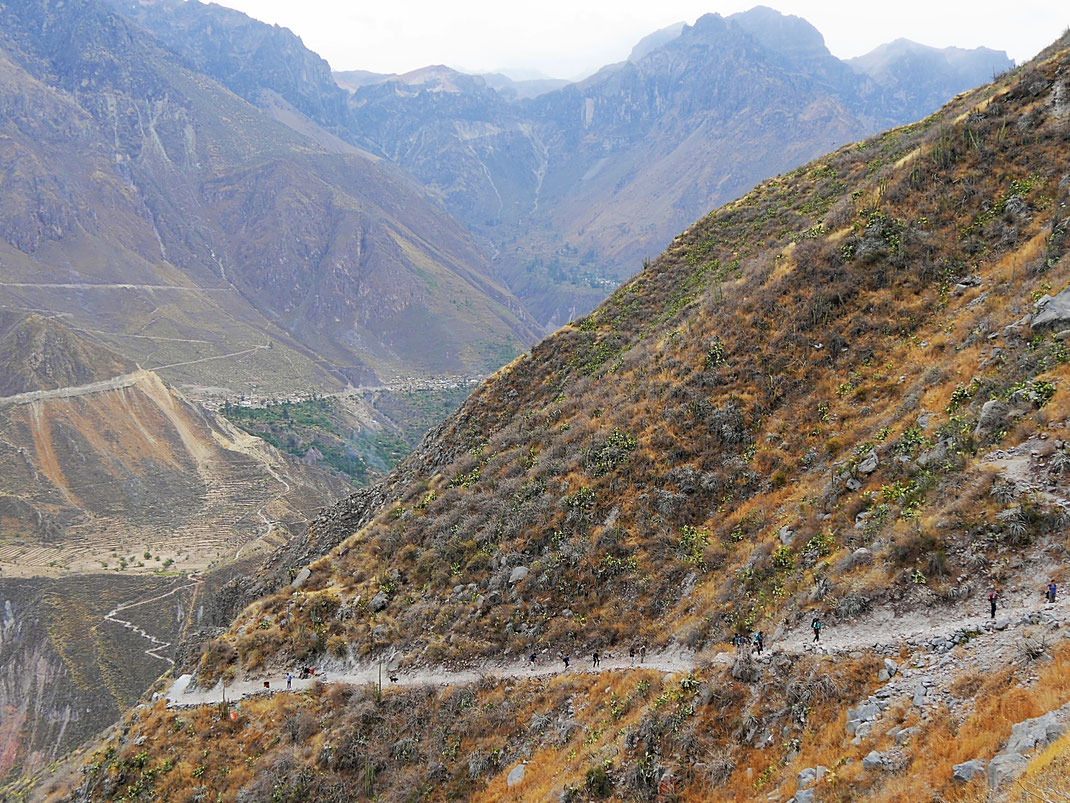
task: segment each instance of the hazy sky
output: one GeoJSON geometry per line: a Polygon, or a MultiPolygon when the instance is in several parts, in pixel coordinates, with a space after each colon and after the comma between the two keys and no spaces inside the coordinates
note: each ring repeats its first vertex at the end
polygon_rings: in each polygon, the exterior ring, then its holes
{"type": "MultiPolygon", "coordinates": [[[[554,77],[573,78],[626,57],[633,44],[648,33],[678,21],[692,22],[706,12],[727,14],[750,8],[758,3],[718,0],[545,0],[525,3],[493,0],[217,0],[258,19],[290,28],[337,70],[363,69],[378,72],[402,72],[435,63],[471,71],[536,70],[554,77]]],[[[1070,3],[1065,0],[973,0],[895,0],[891,2],[822,2],[818,0],[787,0],[765,3],[782,12],[803,16],[821,31],[832,54],[847,59],[900,36],[934,46],[989,47],[1005,51],[1019,63],[1031,57],[1070,27],[1070,3]]]]}

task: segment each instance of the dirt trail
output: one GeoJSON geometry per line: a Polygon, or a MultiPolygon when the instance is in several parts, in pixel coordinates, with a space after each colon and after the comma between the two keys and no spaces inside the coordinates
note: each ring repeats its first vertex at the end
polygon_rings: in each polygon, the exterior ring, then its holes
{"type": "MultiPolygon", "coordinates": [[[[686,673],[705,661],[729,666],[736,659],[733,652],[697,653],[682,649],[648,654],[643,662],[620,654],[602,658],[596,671],[592,666],[589,654],[573,658],[567,671],[559,659],[547,660],[544,656],[534,667],[526,661],[488,663],[480,667],[458,670],[441,667],[423,667],[391,673],[389,660],[384,659],[381,668],[383,685],[464,685],[485,677],[520,680],[566,674],[588,674],[650,669],[672,673],[686,673]]],[[[803,654],[808,653],[834,654],[867,649],[898,651],[899,646],[909,643],[915,646],[938,636],[947,637],[962,629],[984,631],[988,620],[988,610],[978,613],[941,618],[933,614],[919,613],[896,617],[889,611],[881,611],[868,619],[823,631],[822,643],[813,646],[808,624],[769,644],[767,653],[803,654]]],[[[284,673],[241,679],[224,689],[220,683],[211,689],[189,688],[192,675],[184,674],[175,681],[165,696],[172,707],[219,703],[224,697],[232,701],[267,692],[286,691],[284,673]]],[[[1003,643],[1011,640],[1015,631],[1025,626],[1015,619],[1032,612],[1046,611],[1064,623],[1070,622],[1070,609],[1065,598],[1055,605],[1015,605],[999,611],[996,621],[1007,624],[1005,630],[988,634],[1003,643]]],[[[307,679],[292,678],[292,691],[306,690],[316,681],[360,685],[380,682],[380,663],[345,668],[339,671],[319,671],[315,677],[307,679]]],[[[985,605],[984,600],[974,600],[975,606],[985,605]]]]}
{"type": "Polygon", "coordinates": [[[172,642],[166,642],[157,638],[131,622],[117,617],[118,613],[126,610],[170,597],[179,592],[199,585],[203,581],[190,575],[192,582],[177,587],[166,593],[145,599],[141,599],[118,605],[103,617],[105,621],[112,622],[132,631],[137,635],[151,642],[153,646],[143,651],[148,655],[166,662],[173,666],[174,662],[171,658],[157,653],[170,646],[172,642]]]}
{"type": "MultiPolygon", "coordinates": [[[[892,647],[907,643],[923,642],[938,636],[950,634],[960,629],[981,630],[990,619],[986,601],[979,596],[969,601],[970,612],[926,610],[897,615],[888,609],[880,609],[868,618],[838,626],[826,623],[821,630],[820,652],[839,652],[868,648],[892,647]]],[[[1050,610],[1065,618],[1069,609],[1065,597],[1054,606],[1043,604],[1042,591],[1038,584],[1034,597],[1028,600],[1020,598],[1012,599],[997,610],[996,621],[1017,617],[1032,611],[1050,610]]],[[[775,642],[782,650],[796,653],[814,650],[812,630],[807,620],[775,642]]]]}
{"type": "Polygon", "coordinates": [[[116,376],[109,379],[78,386],[71,386],[49,390],[30,391],[0,398],[0,406],[9,404],[16,405],[57,398],[71,398],[103,392],[112,391],[133,386],[146,376],[149,372],[143,370],[139,370],[132,373],[116,376]]]}

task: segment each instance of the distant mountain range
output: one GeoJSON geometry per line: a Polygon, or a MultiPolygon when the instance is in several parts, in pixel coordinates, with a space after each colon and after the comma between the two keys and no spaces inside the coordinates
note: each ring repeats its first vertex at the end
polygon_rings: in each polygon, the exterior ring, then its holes
{"type": "Polygon", "coordinates": [[[249,101],[270,110],[279,98],[344,140],[398,164],[419,181],[486,246],[506,284],[546,329],[592,307],[684,226],[717,205],[738,196],[765,177],[783,172],[832,148],[888,126],[918,120],[955,95],[1013,66],[1006,54],[984,48],[938,50],[899,39],[849,63],[831,56],[820,33],[805,20],[761,7],[725,18],[712,14],[653,33],[637,44],[627,61],[609,66],[579,83],[513,81],[503,76],[470,76],[438,65],[398,76],[349,71],[335,75],[291,33],[218,6],[178,0],[113,0],[116,6],[155,33],[166,46],[249,101]]]}
{"type": "MultiPolygon", "coordinates": [[[[159,44],[153,36],[94,0],[75,0],[60,7],[35,1],[0,7],[0,96],[7,135],[0,145],[5,178],[0,187],[0,308],[53,313],[115,351],[172,381],[266,392],[379,381],[398,374],[487,373],[526,347],[538,333],[535,324],[501,282],[473,238],[401,170],[317,128],[276,92],[263,91],[256,108],[159,44]]],[[[221,30],[204,40],[219,46],[205,57],[214,69],[230,69],[240,54],[234,39],[221,30]]],[[[270,79],[279,82],[295,68],[307,84],[318,60],[296,47],[270,79]]],[[[231,77],[240,89],[255,83],[235,69],[231,77]]],[[[328,114],[330,98],[311,95],[328,114]]],[[[326,85],[341,93],[325,70],[326,85]]]]}

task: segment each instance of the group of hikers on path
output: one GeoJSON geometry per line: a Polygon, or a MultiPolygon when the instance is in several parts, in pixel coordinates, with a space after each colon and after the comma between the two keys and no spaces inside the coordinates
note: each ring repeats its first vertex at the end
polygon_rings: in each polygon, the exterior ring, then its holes
{"type": "MultiPolygon", "coordinates": [[[[1000,587],[996,586],[988,595],[988,599],[990,607],[990,619],[994,619],[996,615],[997,606],[1005,607],[1003,600],[1003,593],[1000,587]]],[[[1056,604],[1057,585],[1054,581],[1050,581],[1044,588],[1044,597],[1047,604],[1056,604]]]]}
{"type": "MultiPolygon", "coordinates": [[[[757,631],[748,636],[738,632],[731,641],[738,655],[754,654],[761,655],[765,650],[765,634],[761,631],[757,631]]],[[[1004,607],[1002,589],[996,585],[987,596],[990,608],[990,618],[995,619],[997,607],[1004,607]]],[[[647,652],[646,645],[638,646],[631,646],[628,651],[629,663],[634,666],[638,657],[640,664],[644,664],[647,652]]],[[[591,655],[591,669],[598,671],[603,658],[612,658],[611,654],[594,649],[591,655]]],[[[1056,603],[1057,585],[1052,580],[1044,588],[1045,603],[1052,604],[1056,603]]],[[[819,643],[823,624],[819,617],[814,617],[810,625],[813,635],[813,643],[819,643]]],[[[566,672],[570,666],[570,656],[566,653],[560,653],[560,659],[566,672]]],[[[309,667],[303,667],[300,674],[301,679],[314,676],[315,670],[309,667]]],[[[536,667],[538,658],[536,652],[532,650],[527,661],[532,669],[536,667]]],[[[287,672],[285,676],[286,690],[292,690],[293,673],[287,672]]],[[[398,682],[397,674],[391,671],[390,678],[391,682],[398,682]]]]}
{"type": "Polygon", "coordinates": [[[760,655],[764,652],[765,646],[765,634],[761,631],[756,631],[749,637],[743,634],[738,634],[733,637],[732,643],[735,648],[738,655],[742,656],[749,653],[760,655]]]}
{"type": "MultiPolygon", "coordinates": [[[[628,653],[631,664],[634,665],[637,656],[641,664],[645,662],[647,650],[645,645],[637,648],[633,646],[630,648],[628,653]]],[[[598,670],[601,664],[602,658],[612,658],[611,654],[607,652],[603,653],[596,649],[591,653],[591,669],[598,670]]],[[[560,659],[566,672],[570,666],[571,658],[569,654],[565,653],[560,653],[560,659]]],[[[538,661],[538,657],[536,652],[532,651],[528,658],[528,662],[531,669],[535,668],[538,661]]]]}

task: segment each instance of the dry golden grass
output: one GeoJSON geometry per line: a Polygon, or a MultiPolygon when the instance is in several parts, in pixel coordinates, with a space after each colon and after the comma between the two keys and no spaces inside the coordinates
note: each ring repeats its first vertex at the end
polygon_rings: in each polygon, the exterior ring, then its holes
{"type": "Polygon", "coordinates": [[[1034,757],[1014,788],[1008,794],[1008,803],[1065,803],[1070,800],[1070,733],[1068,733],[1035,757],[1034,757]]]}

